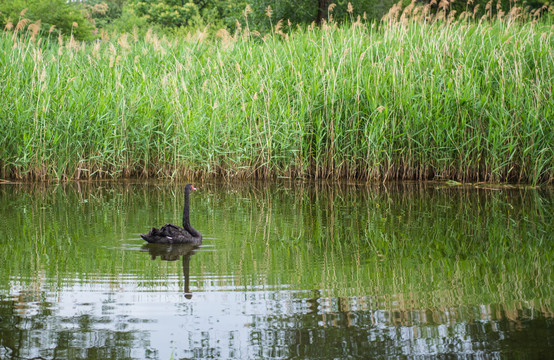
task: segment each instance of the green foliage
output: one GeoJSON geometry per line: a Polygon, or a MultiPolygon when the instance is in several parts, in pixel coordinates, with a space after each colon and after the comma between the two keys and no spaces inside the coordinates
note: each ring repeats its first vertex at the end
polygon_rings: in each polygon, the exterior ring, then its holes
{"type": "Polygon", "coordinates": [[[21,19],[27,19],[31,22],[40,21],[43,29],[52,29],[55,34],[59,34],[68,35],[73,34],[77,39],[84,40],[93,38],[92,32],[94,28],[90,21],[86,18],[83,10],[79,5],[63,0],[0,0],[0,26],[4,29],[10,22],[15,28],[21,19]]]}
{"type": "MultiPolygon", "coordinates": [[[[237,21],[243,22],[245,11],[248,5],[248,26],[262,32],[267,32],[280,20],[289,21],[295,24],[309,24],[317,20],[318,2],[310,1],[285,1],[267,0],[254,2],[245,0],[241,1],[214,0],[196,1],[186,0],[131,0],[130,5],[138,17],[143,17],[151,24],[174,28],[198,25],[210,25],[215,29],[224,28],[234,31],[237,29],[237,21]],[[271,16],[267,16],[269,8],[271,16]]],[[[386,0],[376,3],[371,0],[361,0],[352,2],[355,13],[364,14],[367,19],[380,19],[396,1],[392,0],[386,0]]],[[[343,2],[338,6],[332,6],[330,11],[326,8],[324,12],[326,17],[330,14],[336,20],[353,20],[353,15],[349,13],[347,3],[343,2]]],[[[94,3],[102,0],[91,0],[94,3]]]]}
{"type": "Polygon", "coordinates": [[[87,0],[82,2],[82,6],[86,9],[88,17],[93,20],[94,24],[97,28],[103,28],[114,21],[118,19],[122,16],[124,7],[126,0],[87,0]]]}
{"type": "Polygon", "coordinates": [[[138,15],[146,18],[148,22],[158,24],[167,27],[179,27],[191,25],[199,21],[199,8],[194,2],[190,1],[186,2],[183,0],[138,0],[133,3],[133,8],[138,15]]]}
{"type": "Polygon", "coordinates": [[[244,10],[248,4],[249,1],[243,0],[241,1],[205,1],[206,5],[202,8],[201,13],[203,23],[207,25],[208,24],[217,29],[225,28],[235,30],[236,26],[238,20],[242,19],[244,10]]]}
{"type": "Polygon", "coordinates": [[[65,42],[63,49],[51,41],[40,45],[4,34],[0,39],[1,82],[0,117],[10,120],[0,123],[0,168],[4,177],[51,179],[140,176],[173,177],[194,174],[254,177],[293,176],[335,178],[345,177],[371,180],[443,178],[464,181],[552,182],[554,178],[554,99],[551,86],[554,76],[551,54],[554,40],[550,24],[496,21],[477,23],[432,23],[413,21],[404,23],[392,22],[326,26],[292,31],[273,33],[264,40],[252,31],[238,32],[233,36],[222,30],[217,41],[206,41],[204,33],[177,39],[160,38],[149,31],[144,37],[124,36],[90,46],[65,42]]]}
{"type": "MultiPolygon", "coordinates": [[[[163,28],[166,33],[180,33],[207,26],[213,29],[226,29],[232,32],[246,26],[262,33],[270,32],[279,20],[301,26],[308,25],[318,20],[319,5],[323,6],[322,15],[326,21],[355,22],[359,16],[365,20],[380,20],[395,5],[400,3],[404,6],[409,6],[411,0],[384,0],[380,1],[366,0],[338,1],[340,2],[304,0],[300,1],[266,0],[261,1],[195,0],[133,0],[123,7],[123,0],[88,0],[85,4],[108,3],[110,15],[92,15],[98,27],[102,27],[116,19],[125,11],[148,22],[151,26],[163,28]]],[[[481,0],[473,2],[452,1],[446,6],[439,7],[439,1],[418,1],[413,3],[420,7],[427,4],[431,13],[435,13],[446,10],[449,14],[460,14],[465,11],[474,12],[473,18],[500,16],[506,15],[517,2],[507,0],[487,6],[488,0],[481,0]]],[[[545,0],[533,0],[525,3],[529,11],[539,9],[537,16],[547,11],[545,0]]],[[[123,21],[117,21],[112,28],[127,31],[131,27],[123,21]]],[[[134,23],[138,23],[133,18],[126,17],[134,23]]]]}
{"type": "Polygon", "coordinates": [[[528,12],[532,12],[537,16],[539,16],[546,12],[549,4],[548,0],[486,0],[458,1],[454,0],[449,2],[445,2],[432,0],[422,0],[421,3],[430,5],[432,12],[436,12],[444,10],[455,14],[459,14],[463,12],[469,12],[474,14],[474,18],[478,19],[483,17],[490,18],[498,16],[502,17],[508,14],[513,9],[518,9],[522,7],[526,8],[528,12]]]}
{"type": "Polygon", "coordinates": [[[156,24],[149,23],[146,18],[138,16],[133,9],[129,6],[124,6],[120,17],[113,19],[102,28],[108,32],[124,34],[122,33],[138,33],[144,35],[150,28],[157,32],[162,32],[164,29],[156,24]]]}

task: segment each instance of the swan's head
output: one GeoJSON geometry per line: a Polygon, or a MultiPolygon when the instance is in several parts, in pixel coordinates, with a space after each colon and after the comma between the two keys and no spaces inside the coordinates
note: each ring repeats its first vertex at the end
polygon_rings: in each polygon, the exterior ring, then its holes
{"type": "Polygon", "coordinates": [[[191,184],[187,184],[185,187],[185,191],[189,192],[192,191],[196,191],[197,189],[191,184]]]}

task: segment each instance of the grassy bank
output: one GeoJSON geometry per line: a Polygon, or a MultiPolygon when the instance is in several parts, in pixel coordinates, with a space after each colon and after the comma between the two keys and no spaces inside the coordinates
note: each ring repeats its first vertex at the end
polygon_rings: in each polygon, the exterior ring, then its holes
{"type": "Polygon", "coordinates": [[[501,181],[537,183],[554,181],[554,99],[551,92],[554,79],[554,31],[551,24],[502,20],[481,23],[402,21],[397,20],[375,24],[359,22],[347,26],[327,25],[321,28],[291,29],[279,23],[274,34],[262,38],[254,31],[244,30],[233,36],[221,30],[216,40],[206,40],[201,32],[187,39],[164,39],[150,33],[143,37],[124,35],[93,44],[78,43],[68,38],[42,41],[30,40],[31,34],[6,32],[0,35],[0,176],[4,178],[45,179],[73,179],[138,176],[159,177],[203,176],[250,177],[294,176],[336,178],[343,177],[373,180],[446,178],[462,181],[501,181]]]}

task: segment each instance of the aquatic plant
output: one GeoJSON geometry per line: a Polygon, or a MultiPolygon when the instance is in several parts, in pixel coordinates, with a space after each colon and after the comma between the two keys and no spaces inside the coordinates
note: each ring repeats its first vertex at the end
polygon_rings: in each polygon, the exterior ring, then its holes
{"type": "Polygon", "coordinates": [[[518,21],[519,12],[472,20],[470,13],[460,17],[438,19],[423,8],[395,9],[379,23],[367,22],[360,18],[346,26],[331,22],[318,27],[299,28],[278,21],[272,33],[264,36],[247,27],[231,34],[222,29],[214,40],[202,32],[173,40],[148,32],[143,39],[136,34],[102,35],[102,41],[90,44],[78,42],[70,36],[37,40],[23,23],[18,30],[0,34],[0,120],[0,177],[21,179],[58,180],[98,178],[211,176],[260,178],[277,177],[352,178],[371,180],[404,179],[452,179],[460,181],[551,183],[554,177],[553,27],[549,21],[518,21]]]}

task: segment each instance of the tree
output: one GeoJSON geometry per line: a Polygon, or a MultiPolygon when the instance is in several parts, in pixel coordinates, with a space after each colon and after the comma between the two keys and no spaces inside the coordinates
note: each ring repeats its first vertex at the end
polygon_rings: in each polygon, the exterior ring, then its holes
{"type": "Polygon", "coordinates": [[[93,38],[93,33],[94,27],[86,17],[82,8],[79,4],[69,3],[64,0],[0,0],[0,25],[4,30],[8,24],[18,24],[21,19],[28,19],[29,22],[37,22],[39,19],[42,29],[51,29],[54,33],[67,35],[72,34],[78,39],[85,40],[93,38]]]}
{"type": "Polygon", "coordinates": [[[418,3],[423,4],[430,4],[432,11],[446,10],[447,12],[454,11],[459,14],[465,11],[475,13],[475,17],[479,18],[484,15],[492,16],[496,16],[499,12],[508,13],[512,8],[516,6],[527,9],[527,11],[535,11],[548,4],[548,0],[475,0],[469,1],[463,0],[453,0],[449,1],[435,0],[417,0],[418,3]]]}
{"type": "MultiPolygon", "coordinates": [[[[334,19],[341,22],[351,20],[353,14],[348,12],[349,2],[354,14],[364,15],[369,19],[380,19],[398,0],[300,0],[296,1],[288,0],[260,0],[254,1],[250,0],[250,5],[253,10],[251,26],[256,29],[262,28],[269,23],[265,14],[268,6],[272,8],[272,16],[275,22],[281,19],[285,20],[289,20],[294,24],[310,24],[313,22],[319,24],[324,20],[328,20],[331,14],[334,19]]],[[[409,4],[411,0],[402,0],[405,5],[409,4]]]]}
{"type": "Polygon", "coordinates": [[[123,10],[126,0],[83,0],[81,3],[83,7],[86,11],[87,16],[97,28],[102,28],[111,23],[122,16],[123,10]]]}
{"type": "Polygon", "coordinates": [[[205,1],[201,1],[197,4],[189,0],[133,0],[132,7],[138,15],[146,18],[149,22],[158,24],[167,27],[179,27],[191,25],[200,19],[200,7],[205,6],[205,1]]]}
{"type": "Polygon", "coordinates": [[[321,24],[323,20],[326,20],[329,6],[329,0],[318,0],[318,5],[316,23],[321,24]]]}

